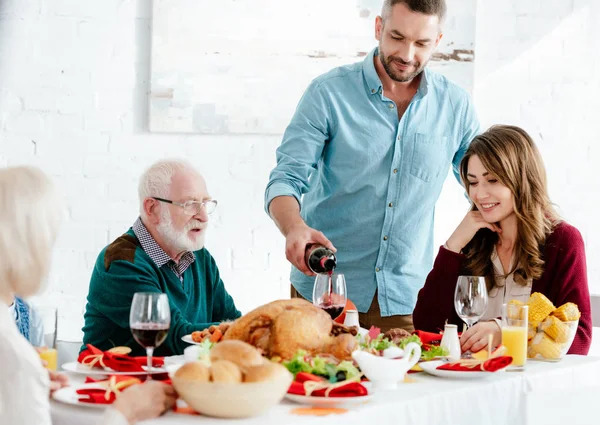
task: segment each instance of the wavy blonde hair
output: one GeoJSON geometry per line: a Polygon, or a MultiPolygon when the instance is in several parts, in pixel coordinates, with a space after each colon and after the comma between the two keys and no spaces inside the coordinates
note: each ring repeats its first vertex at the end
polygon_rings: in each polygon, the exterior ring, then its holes
{"type": "MultiPolygon", "coordinates": [[[[544,261],[542,253],[547,237],[553,230],[560,219],[549,199],[545,167],[539,151],[534,142],[527,132],[517,126],[498,125],[492,127],[482,134],[475,137],[461,162],[460,172],[463,183],[469,194],[469,180],[467,176],[469,159],[474,156],[478,157],[487,171],[512,192],[514,212],[517,219],[517,239],[514,249],[514,266],[507,274],[514,273],[515,282],[525,286],[529,279],[539,279],[544,271],[544,261]]],[[[462,273],[486,277],[488,290],[496,285],[494,270],[491,257],[495,245],[498,241],[498,234],[487,229],[481,229],[463,250],[467,258],[462,273]]],[[[478,209],[472,202],[472,210],[478,209]]]]}
{"type": "Polygon", "coordinates": [[[23,166],[0,169],[0,294],[5,295],[12,293],[25,297],[35,294],[39,291],[50,270],[52,251],[63,215],[63,205],[58,196],[54,185],[48,176],[36,168],[23,166]]]}

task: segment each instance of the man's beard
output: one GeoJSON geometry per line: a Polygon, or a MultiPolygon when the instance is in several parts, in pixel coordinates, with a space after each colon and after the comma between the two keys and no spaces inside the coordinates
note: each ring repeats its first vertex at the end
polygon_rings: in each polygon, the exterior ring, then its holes
{"type": "Polygon", "coordinates": [[[204,246],[204,234],[201,234],[196,240],[192,240],[188,235],[190,230],[196,228],[202,228],[204,233],[205,226],[202,226],[200,222],[196,220],[187,223],[183,231],[178,231],[173,228],[172,218],[168,209],[164,208],[161,212],[161,219],[160,223],[157,227],[157,231],[171,249],[178,252],[189,251],[193,252],[202,249],[204,246]]]}
{"type": "Polygon", "coordinates": [[[379,57],[382,64],[386,72],[391,79],[398,82],[410,82],[422,72],[424,68],[427,64],[427,62],[421,66],[420,62],[406,62],[400,58],[395,57],[391,56],[386,57],[382,51],[381,47],[380,45],[379,52],[379,57]],[[392,62],[396,61],[403,65],[415,66],[416,70],[409,74],[401,74],[393,68],[392,62]]]}

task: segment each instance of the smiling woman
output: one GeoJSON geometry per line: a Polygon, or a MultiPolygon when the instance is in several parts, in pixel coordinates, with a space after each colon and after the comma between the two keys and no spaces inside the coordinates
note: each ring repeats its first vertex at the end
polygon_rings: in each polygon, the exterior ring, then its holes
{"type": "Polygon", "coordinates": [[[568,353],[575,354],[587,354],[591,343],[591,314],[584,244],[579,231],[560,219],[552,206],[547,190],[545,169],[540,153],[530,136],[521,128],[510,126],[494,126],[473,140],[460,165],[461,176],[473,204],[471,209],[440,251],[423,289],[419,293],[413,316],[415,328],[428,331],[434,331],[443,327],[444,322],[459,323],[453,304],[454,289],[459,275],[485,276],[489,294],[488,307],[480,322],[464,333],[461,338],[462,349],[476,352],[487,346],[488,335],[493,334],[493,345],[500,345],[501,334],[498,322],[503,304],[512,300],[527,301],[531,292],[539,292],[547,296],[555,306],[571,302],[579,307],[581,314],[576,337],[568,353]]]}

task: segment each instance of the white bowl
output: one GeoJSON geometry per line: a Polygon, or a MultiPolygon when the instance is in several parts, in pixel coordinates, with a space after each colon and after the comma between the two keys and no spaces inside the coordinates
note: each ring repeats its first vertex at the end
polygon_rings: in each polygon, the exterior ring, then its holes
{"type": "Polygon", "coordinates": [[[560,323],[568,329],[568,336],[564,342],[556,342],[540,328],[532,339],[528,341],[528,358],[543,361],[556,362],[561,360],[566,355],[572,344],[577,332],[579,319],[574,321],[562,322],[560,323]]]}
{"type": "Polygon", "coordinates": [[[172,383],[179,396],[192,408],[202,414],[222,418],[243,418],[257,416],[265,412],[280,401],[286,394],[293,379],[292,373],[280,374],[276,379],[261,382],[245,383],[224,383],[204,382],[179,378],[171,374],[172,383]]]}
{"type": "Polygon", "coordinates": [[[373,389],[380,390],[391,390],[396,389],[399,383],[403,381],[406,373],[419,361],[421,354],[421,348],[418,344],[410,342],[404,349],[404,357],[400,358],[388,358],[381,356],[377,356],[362,350],[357,350],[352,353],[352,357],[358,364],[361,370],[373,385],[373,389]]]}

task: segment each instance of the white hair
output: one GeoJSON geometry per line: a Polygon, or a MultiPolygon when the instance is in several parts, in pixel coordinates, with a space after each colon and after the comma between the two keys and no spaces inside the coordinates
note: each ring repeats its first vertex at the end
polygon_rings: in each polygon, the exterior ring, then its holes
{"type": "Polygon", "coordinates": [[[167,198],[173,176],[178,172],[185,172],[190,171],[199,174],[199,173],[190,162],[182,159],[165,159],[157,162],[150,166],[142,175],[139,182],[138,190],[140,215],[145,218],[144,203],[145,198],[154,197],[167,198]]]}
{"type": "Polygon", "coordinates": [[[63,211],[63,204],[51,179],[38,168],[21,166],[0,169],[0,294],[5,295],[12,293],[25,297],[35,294],[39,291],[50,270],[52,251],[62,219],[63,211]]]}

